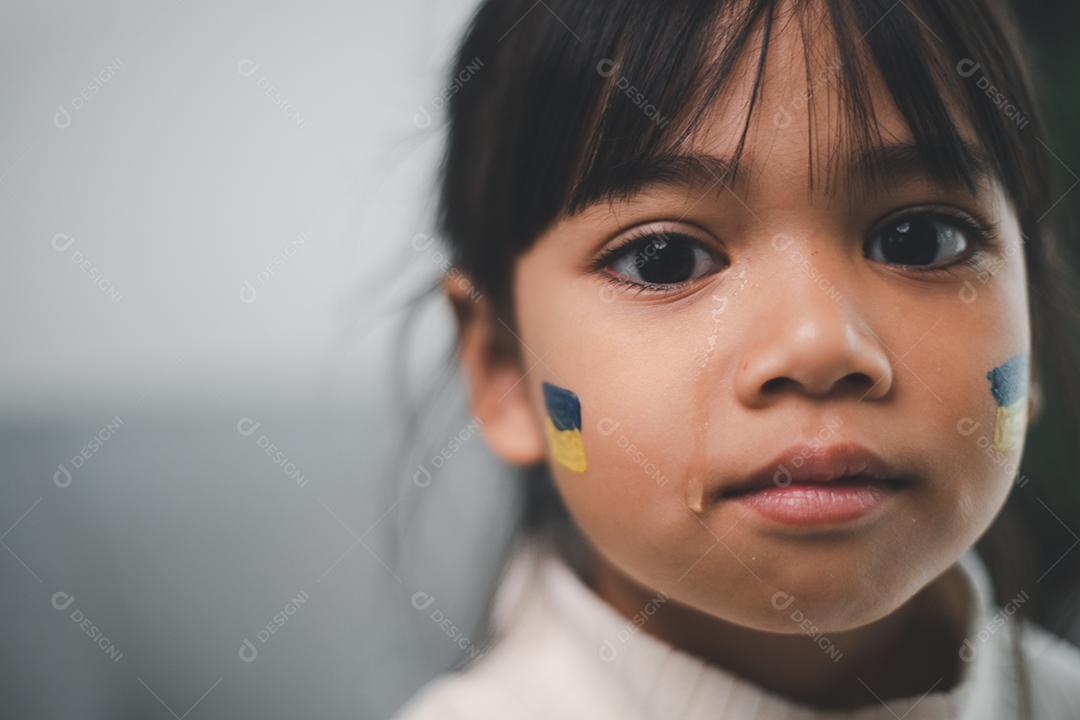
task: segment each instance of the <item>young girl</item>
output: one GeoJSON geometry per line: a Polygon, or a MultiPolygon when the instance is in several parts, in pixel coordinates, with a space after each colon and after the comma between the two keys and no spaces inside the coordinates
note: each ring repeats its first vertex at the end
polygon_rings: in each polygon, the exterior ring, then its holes
{"type": "MultiPolygon", "coordinates": [[[[474,413],[493,452],[527,471],[525,530],[492,606],[491,643],[477,661],[431,682],[399,715],[406,720],[434,718],[1080,718],[1080,650],[1016,615],[1069,560],[1026,568],[1028,580],[1012,585],[993,575],[973,546],[993,527],[1015,483],[1028,425],[1039,412],[1039,389],[1076,370],[1061,325],[1072,301],[1060,294],[1062,261],[1047,223],[1057,199],[1048,181],[1052,159],[1007,22],[984,0],[487,0],[477,12],[457,56],[457,67],[475,68],[452,94],[441,190],[441,226],[456,263],[443,284],[459,318],[459,358],[474,413]]],[[[1071,524],[1047,506],[1043,522],[1071,524]]]]}

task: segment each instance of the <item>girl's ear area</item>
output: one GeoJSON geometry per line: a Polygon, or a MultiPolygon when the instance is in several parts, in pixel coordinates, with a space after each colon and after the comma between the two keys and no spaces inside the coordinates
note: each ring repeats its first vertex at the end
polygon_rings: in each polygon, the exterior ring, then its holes
{"type": "Polygon", "coordinates": [[[488,298],[478,293],[472,283],[458,271],[445,276],[443,288],[454,310],[458,328],[458,359],[467,384],[471,408],[492,451],[506,462],[517,465],[529,465],[544,460],[545,442],[543,430],[534,412],[518,354],[510,351],[509,332],[498,320],[488,298]]]}

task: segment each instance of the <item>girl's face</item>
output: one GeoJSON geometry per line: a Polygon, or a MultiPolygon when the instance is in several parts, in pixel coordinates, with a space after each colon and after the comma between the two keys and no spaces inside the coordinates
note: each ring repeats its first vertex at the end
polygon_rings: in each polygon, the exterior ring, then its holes
{"type": "Polygon", "coordinates": [[[844,166],[828,196],[818,175],[809,192],[809,118],[802,50],[779,33],[771,50],[762,96],[752,122],[737,186],[727,186],[715,173],[736,148],[751,82],[734,81],[699,136],[683,151],[718,161],[679,164],[678,181],[657,182],[614,204],[603,203],[555,223],[517,262],[514,278],[517,329],[524,363],[521,386],[500,385],[501,414],[492,414],[486,430],[496,450],[518,462],[545,455],[572,516],[605,563],[630,580],[715,617],[762,630],[792,633],[792,606],[826,632],[858,627],[892,612],[956,561],[983,533],[1005,501],[1022,451],[1027,370],[1008,379],[1023,399],[1001,417],[988,372],[1029,351],[1030,332],[1021,237],[1014,211],[998,186],[987,178],[976,193],[932,180],[904,145],[911,137],[883,87],[874,100],[892,168],[890,186],[871,191],[860,180],[860,158],[847,157],[826,92],[835,89],[835,65],[815,68],[813,126],[818,159],[835,152],[844,166]],[[827,455],[830,448],[854,445],[876,452],[904,482],[868,509],[813,522],[787,522],[723,494],[761,470],[784,489],[786,474],[827,455]],[[558,424],[574,414],[572,397],[554,390],[555,421],[545,400],[544,382],[575,393],[580,403],[580,444],[558,424]],[[772,462],[783,451],[795,451],[783,466],[772,462]],[[996,227],[993,239],[982,238],[978,228],[996,227]]]}

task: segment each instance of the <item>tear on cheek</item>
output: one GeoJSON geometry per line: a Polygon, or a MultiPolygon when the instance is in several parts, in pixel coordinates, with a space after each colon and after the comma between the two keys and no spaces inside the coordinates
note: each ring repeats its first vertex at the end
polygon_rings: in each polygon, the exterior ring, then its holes
{"type": "Polygon", "coordinates": [[[546,432],[552,456],[556,462],[575,472],[584,472],[587,466],[582,434],[581,404],[577,395],[569,390],[544,381],[542,387],[547,414],[546,424],[546,432]]]}
{"type": "Polygon", "coordinates": [[[1027,408],[1028,369],[1029,353],[1023,352],[1012,357],[1002,364],[989,371],[986,376],[991,386],[991,391],[997,406],[993,437],[993,446],[995,450],[1004,451],[1014,448],[1023,438],[1027,428],[1027,408]]]}

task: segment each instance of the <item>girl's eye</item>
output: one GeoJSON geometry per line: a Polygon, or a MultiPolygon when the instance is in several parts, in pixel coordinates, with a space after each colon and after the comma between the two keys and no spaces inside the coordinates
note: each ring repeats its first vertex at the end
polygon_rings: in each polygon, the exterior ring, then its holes
{"type": "Polygon", "coordinates": [[[660,289],[681,285],[717,271],[724,266],[723,262],[700,241],[688,235],[672,232],[650,232],[609,252],[596,263],[620,282],[660,289]]]}
{"type": "Polygon", "coordinates": [[[946,217],[923,213],[910,215],[889,221],[870,235],[864,247],[864,255],[872,261],[927,270],[931,270],[952,264],[966,254],[971,243],[969,236],[976,237],[980,231],[978,224],[965,217],[946,217]]]}

